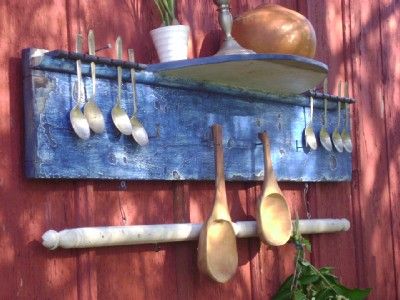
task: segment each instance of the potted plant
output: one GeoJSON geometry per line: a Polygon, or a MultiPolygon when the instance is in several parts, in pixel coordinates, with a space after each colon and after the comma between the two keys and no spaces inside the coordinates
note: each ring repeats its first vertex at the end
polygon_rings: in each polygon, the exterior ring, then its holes
{"type": "Polygon", "coordinates": [[[164,62],[187,59],[189,31],[189,26],[185,25],[180,25],[175,16],[175,0],[154,0],[155,3],[160,13],[162,21],[161,27],[155,29],[150,32],[154,45],[155,45],[160,62],[164,62]]]}

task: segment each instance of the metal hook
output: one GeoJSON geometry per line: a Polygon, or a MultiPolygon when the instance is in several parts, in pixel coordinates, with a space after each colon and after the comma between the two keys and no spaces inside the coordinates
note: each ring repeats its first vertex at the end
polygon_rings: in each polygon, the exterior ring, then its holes
{"type": "MultiPolygon", "coordinates": [[[[112,48],[112,44],[110,43],[108,43],[108,44],[102,47],[95,49],[95,53],[99,52],[103,50],[110,49],[112,48]]],[[[87,51],[86,54],[89,54],[87,51]]]]}

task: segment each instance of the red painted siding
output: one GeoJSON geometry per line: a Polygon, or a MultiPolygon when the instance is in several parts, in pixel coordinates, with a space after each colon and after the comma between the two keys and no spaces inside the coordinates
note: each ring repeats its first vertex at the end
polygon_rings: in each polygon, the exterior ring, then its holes
{"type": "MultiPolygon", "coordinates": [[[[0,171],[0,299],[269,299],[292,269],[292,247],[272,248],[261,245],[257,238],[238,241],[240,266],[236,276],[226,285],[216,284],[199,273],[196,266],[196,242],[83,250],[59,250],[51,252],[40,245],[42,233],[51,228],[58,229],[81,226],[121,225],[204,221],[213,201],[213,183],[126,182],[126,186],[116,181],[101,182],[89,181],[27,181],[23,175],[23,112],[20,50],[27,47],[74,49],[74,34],[79,30],[85,35],[90,28],[95,30],[98,46],[112,42],[118,34],[122,36],[125,45],[135,48],[139,62],[152,63],[157,59],[149,34],[160,22],[152,1],[128,0],[90,1],[49,0],[7,1],[0,3],[0,171]]],[[[330,66],[330,91],[334,92],[338,80],[349,79],[352,95],[360,101],[352,108],[354,149],[353,183],[330,184],[311,184],[307,197],[313,218],[332,217],[346,217],[353,223],[350,232],[312,237],[314,248],[311,258],[318,265],[332,265],[347,285],[374,288],[370,299],[398,299],[400,295],[400,211],[399,196],[400,162],[399,158],[400,106],[400,53],[399,44],[400,2],[393,0],[303,0],[274,1],[299,11],[308,17],[315,27],[318,41],[317,58],[330,66]]],[[[211,0],[178,0],[178,18],[192,28],[190,45],[191,57],[211,55],[217,50],[219,36],[216,11],[211,0]]],[[[254,219],[255,200],[260,193],[260,184],[244,183],[228,183],[228,197],[233,220],[254,219]]],[[[304,218],[303,184],[283,184],[284,192],[291,204],[292,210],[304,218]]],[[[235,1],[231,2],[234,15],[268,1],[257,0],[235,1]]],[[[106,51],[101,55],[113,55],[112,51],[106,51]]]]}

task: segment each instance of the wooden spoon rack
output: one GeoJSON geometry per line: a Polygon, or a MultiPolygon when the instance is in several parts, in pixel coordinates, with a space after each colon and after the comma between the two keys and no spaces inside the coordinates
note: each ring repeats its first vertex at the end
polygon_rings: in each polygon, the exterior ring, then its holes
{"type": "Polygon", "coordinates": [[[314,131],[318,132],[321,126],[323,111],[323,99],[328,98],[328,131],[332,133],[337,121],[336,101],[354,103],[353,99],[314,92],[299,93],[310,89],[326,78],[327,68],[323,63],[300,57],[284,55],[262,55],[214,57],[154,65],[146,65],[57,50],[51,51],[30,48],[23,51],[25,124],[25,171],[29,178],[113,179],[130,180],[214,180],[214,160],[210,126],[216,122],[224,126],[225,171],[227,180],[250,181],[263,179],[263,163],[262,146],[257,140],[258,132],[267,131],[271,140],[271,154],[277,179],[281,181],[351,181],[351,153],[328,152],[321,147],[312,152],[304,146],[303,131],[307,123],[309,114],[309,95],[314,96],[314,131]],[[106,123],[106,132],[100,135],[92,134],[89,140],[83,141],[74,134],[69,119],[69,112],[73,106],[72,89],[76,77],[75,59],[82,59],[82,69],[86,90],[91,91],[90,62],[96,62],[97,86],[96,100],[103,113],[106,123]],[[131,116],[133,108],[130,81],[130,68],[136,69],[138,104],[138,116],[149,134],[150,142],[145,148],[137,145],[131,137],[118,134],[112,122],[110,113],[117,93],[117,66],[123,66],[122,106],[131,116]]]}

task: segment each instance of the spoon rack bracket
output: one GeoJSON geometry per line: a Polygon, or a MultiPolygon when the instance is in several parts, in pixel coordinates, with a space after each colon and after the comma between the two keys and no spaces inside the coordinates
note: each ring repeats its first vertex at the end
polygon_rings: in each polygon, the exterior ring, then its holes
{"type": "MultiPolygon", "coordinates": [[[[315,182],[324,181],[351,181],[351,153],[326,152],[320,145],[316,151],[311,151],[304,145],[303,131],[309,119],[309,99],[310,93],[314,96],[314,132],[320,131],[323,112],[323,98],[328,98],[328,131],[332,133],[337,121],[336,101],[353,103],[354,99],[337,97],[316,92],[290,95],[270,92],[262,84],[258,86],[253,82],[250,89],[246,87],[253,78],[246,73],[257,72],[271,76],[263,67],[272,60],[272,65],[280,70],[274,59],[283,59],[278,55],[258,55],[200,59],[191,61],[153,65],[147,65],[57,50],[53,51],[31,48],[23,50],[24,99],[25,119],[25,172],[28,178],[55,179],[59,178],[82,179],[159,180],[214,180],[214,161],[211,131],[211,126],[216,123],[223,125],[226,179],[232,181],[251,181],[263,179],[263,150],[257,138],[258,132],[267,131],[271,141],[271,155],[278,180],[315,182]],[[69,113],[74,105],[73,88],[76,77],[76,59],[81,59],[86,98],[91,96],[90,62],[96,62],[97,88],[96,101],[103,113],[106,123],[106,132],[100,135],[92,133],[89,140],[80,140],[74,133],[69,120],[69,113]],[[138,104],[138,116],[149,134],[150,144],[144,147],[137,145],[131,136],[120,135],[112,124],[111,113],[117,94],[117,66],[123,67],[122,107],[132,116],[133,110],[130,68],[136,69],[138,104]],[[180,67],[187,71],[193,65],[197,67],[188,74],[201,77],[212,68],[215,79],[205,80],[179,75],[175,68],[180,67]],[[238,80],[222,78],[232,66],[238,73],[238,80]],[[236,65],[242,61],[252,69],[246,71],[236,65]],[[250,65],[245,61],[252,58],[250,65]]],[[[296,57],[294,63],[306,65],[309,78],[316,79],[325,74],[326,67],[321,63],[296,57]]],[[[295,89],[299,87],[288,78],[288,83],[295,89]]],[[[273,87],[275,78],[270,78],[269,85],[273,87]]],[[[281,78],[276,84],[282,84],[281,78]]]]}

